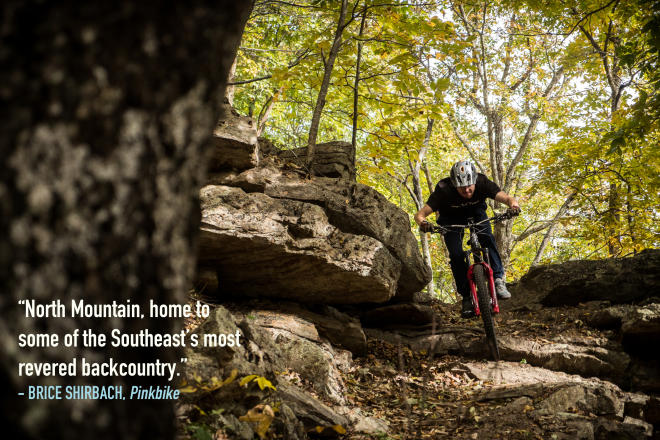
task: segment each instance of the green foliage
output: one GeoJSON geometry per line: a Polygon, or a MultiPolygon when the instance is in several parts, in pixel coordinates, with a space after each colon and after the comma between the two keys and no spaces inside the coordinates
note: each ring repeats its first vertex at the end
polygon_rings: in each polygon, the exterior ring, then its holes
{"type": "MultiPolygon", "coordinates": [[[[358,181],[372,186],[411,215],[419,208],[409,191],[415,192],[412,172],[417,165],[429,168],[432,183],[420,172],[418,184],[425,202],[430,190],[456,160],[473,155],[493,177],[492,154],[499,154],[506,167],[516,156],[532,117],[539,114],[532,140],[510,175],[509,191],[520,199],[524,214],[514,222],[509,279],[523,275],[535,257],[546,228],[516,242],[515,237],[552,220],[568,196],[576,192],[573,202],[556,223],[555,233],[540,262],[607,256],[614,242],[619,256],[660,245],[657,190],[659,181],[660,95],[658,0],[641,0],[611,3],[593,0],[501,0],[487,3],[451,1],[421,4],[350,0],[349,13],[319,129],[318,142],[351,138],[358,41],[362,43],[358,107],[357,158],[358,181]],[[625,86],[614,112],[602,57],[585,35],[589,34],[602,45],[608,40],[607,61],[625,86]],[[502,122],[501,151],[494,151],[488,133],[488,119],[475,103],[481,99],[502,122]],[[564,69],[561,81],[549,96],[543,92],[558,69],[564,69]],[[360,19],[366,12],[365,29],[359,38],[360,19]],[[481,75],[487,79],[487,89],[474,80],[481,75]],[[430,137],[426,140],[429,119],[434,121],[430,137]],[[473,150],[470,155],[457,132],[473,150]]],[[[239,54],[235,78],[239,81],[270,76],[266,79],[236,86],[235,105],[239,111],[259,119],[273,102],[264,133],[283,149],[305,146],[311,117],[339,12],[335,1],[303,1],[296,4],[259,2],[249,21],[239,54]]],[[[435,239],[429,244],[438,286],[443,295],[450,295],[453,290],[443,243],[435,239]]]]}
{"type": "Polygon", "coordinates": [[[187,426],[188,431],[189,431],[193,440],[213,440],[213,434],[207,425],[200,424],[192,424],[187,426]]]}

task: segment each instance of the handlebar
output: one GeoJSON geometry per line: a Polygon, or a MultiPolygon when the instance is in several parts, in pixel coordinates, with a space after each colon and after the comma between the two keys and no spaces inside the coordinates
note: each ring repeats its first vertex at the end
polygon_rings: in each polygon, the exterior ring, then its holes
{"type": "MultiPolygon", "coordinates": [[[[519,210],[508,209],[508,210],[502,213],[497,214],[492,217],[482,220],[476,223],[461,225],[447,225],[443,226],[437,225],[433,225],[429,223],[431,226],[431,230],[426,232],[444,234],[452,228],[460,228],[464,229],[473,226],[479,225],[486,222],[491,221],[498,222],[510,219],[520,214],[519,210]]],[[[424,233],[424,232],[420,225],[420,232],[424,233]]]]}

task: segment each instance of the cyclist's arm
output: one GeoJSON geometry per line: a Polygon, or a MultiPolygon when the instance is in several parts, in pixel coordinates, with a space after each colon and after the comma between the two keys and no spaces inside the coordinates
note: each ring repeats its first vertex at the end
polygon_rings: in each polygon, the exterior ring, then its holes
{"type": "Polygon", "coordinates": [[[433,211],[431,207],[427,204],[425,204],[424,207],[417,212],[414,217],[415,222],[419,225],[420,225],[425,221],[427,216],[431,214],[433,211]]]}
{"type": "Polygon", "coordinates": [[[496,194],[495,199],[497,201],[506,204],[510,208],[516,210],[520,210],[520,207],[516,199],[505,192],[504,191],[500,191],[496,194]]]}

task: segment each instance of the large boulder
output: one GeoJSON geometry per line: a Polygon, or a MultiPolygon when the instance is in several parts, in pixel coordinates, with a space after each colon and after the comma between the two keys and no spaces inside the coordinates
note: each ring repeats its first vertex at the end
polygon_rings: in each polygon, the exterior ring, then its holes
{"type": "Polygon", "coordinates": [[[208,165],[209,171],[216,171],[224,169],[244,170],[259,165],[259,144],[257,138],[256,127],[252,118],[241,116],[228,104],[224,104],[221,108],[221,114],[218,123],[213,132],[212,145],[208,165]]]}
{"type": "MultiPolygon", "coordinates": [[[[317,176],[355,180],[355,165],[353,159],[353,147],[351,143],[340,141],[326,142],[328,143],[317,144],[314,151],[314,158],[311,169],[311,174],[317,176]]],[[[307,147],[287,150],[282,150],[277,153],[278,157],[287,162],[293,163],[302,167],[304,166],[307,158],[307,147]]]]}
{"type": "Polygon", "coordinates": [[[523,359],[533,365],[540,366],[550,370],[567,372],[587,377],[591,376],[609,378],[619,383],[623,378],[631,358],[617,347],[612,347],[593,345],[581,345],[576,341],[547,341],[540,343],[529,339],[506,336],[501,336],[498,338],[500,345],[501,358],[513,361],[519,361],[523,359]]]}
{"type": "Polygon", "coordinates": [[[242,189],[209,184],[201,190],[202,220],[200,238],[199,258],[203,266],[214,266],[218,272],[218,292],[226,295],[281,298],[316,303],[339,304],[387,301],[395,295],[401,272],[401,264],[382,243],[371,237],[343,231],[331,224],[323,209],[317,205],[296,200],[274,198],[260,193],[246,193],[242,189]]]}
{"type": "Polygon", "coordinates": [[[631,258],[596,260],[579,260],[533,268],[512,287],[513,298],[508,307],[527,306],[539,303],[546,306],[575,305],[581,302],[596,300],[608,300],[614,303],[624,303],[642,300],[660,291],[660,250],[648,249],[631,258]]]}
{"type": "Polygon", "coordinates": [[[493,411],[484,415],[482,422],[486,429],[480,431],[481,437],[488,438],[487,430],[504,420],[515,418],[518,424],[525,423],[538,424],[549,434],[546,438],[569,439],[642,439],[652,436],[654,419],[653,404],[648,396],[624,392],[616,386],[597,378],[585,378],[518,363],[481,363],[471,362],[459,364],[452,369],[453,374],[465,374],[472,378],[491,385],[475,392],[475,399],[481,401],[501,400],[504,404],[493,411]]]}
{"type": "MultiPolygon", "coordinates": [[[[293,315],[271,311],[251,310],[247,312],[231,312],[220,305],[193,332],[203,342],[204,335],[239,334],[240,345],[206,346],[202,343],[195,347],[190,346],[184,351],[187,361],[183,366],[184,393],[181,398],[182,409],[189,411],[189,417],[198,416],[202,411],[211,410],[218,418],[216,424],[233,433],[238,438],[244,438],[238,433],[245,432],[245,438],[251,438],[250,425],[242,416],[267,402],[276,402],[281,408],[274,422],[285,426],[295,426],[299,424],[307,431],[318,426],[340,425],[347,430],[353,422],[341,414],[346,405],[343,379],[338,371],[350,367],[350,353],[335,349],[319,337],[312,323],[293,315]],[[273,388],[263,388],[249,382],[241,383],[243,378],[252,375],[262,376],[272,383],[273,388]],[[325,401],[337,406],[337,410],[323,403],[316,396],[320,396],[325,401]]],[[[291,433],[288,438],[295,438],[291,433]]]]}
{"type": "Polygon", "coordinates": [[[660,303],[652,303],[642,306],[637,306],[624,304],[608,307],[585,316],[586,322],[593,327],[617,330],[621,334],[623,347],[627,351],[641,358],[656,359],[660,358],[659,353],[650,347],[657,347],[660,342],[660,303]]]}
{"type": "Polygon", "coordinates": [[[294,200],[316,205],[322,208],[331,224],[344,233],[370,237],[381,243],[402,265],[394,300],[401,301],[411,301],[416,293],[423,289],[430,280],[431,274],[420,253],[418,243],[411,230],[409,215],[390,202],[381,194],[369,186],[345,180],[319,177],[311,179],[305,179],[295,173],[284,171],[274,166],[264,166],[239,173],[225,173],[212,175],[209,183],[242,188],[246,192],[259,192],[276,199],[294,200]]]}
{"type": "Polygon", "coordinates": [[[361,325],[360,320],[340,311],[333,307],[325,305],[313,305],[311,309],[298,304],[279,301],[271,304],[266,308],[282,313],[292,314],[312,323],[320,337],[326,339],[334,346],[350,351],[353,355],[360,356],[365,355],[367,351],[367,345],[366,336],[361,325]]]}

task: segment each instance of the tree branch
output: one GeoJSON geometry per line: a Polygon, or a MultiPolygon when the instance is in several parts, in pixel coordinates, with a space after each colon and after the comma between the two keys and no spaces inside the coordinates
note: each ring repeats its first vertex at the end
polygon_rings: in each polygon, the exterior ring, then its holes
{"type": "MultiPolygon", "coordinates": [[[[264,76],[248,80],[244,80],[231,82],[227,83],[228,86],[241,85],[247,84],[272,78],[272,74],[264,76]]],[[[287,69],[291,69],[300,63],[304,59],[308,57],[306,56],[310,53],[310,49],[306,49],[299,55],[298,55],[296,59],[287,65],[287,69]]]]}
{"type": "MultiPolygon", "coordinates": [[[[541,116],[540,110],[538,110],[531,118],[524,137],[518,150],[514,158],[509,165],[506,171],[505,184],[503,190],[507,191],[514,170],[521,160],[530,143],[539,120],[541,116]]],[[[541,96],[545,99],[548,97],[563,75],[563,67],[562,67],[555,71],[551,80],[541,96]]]]}
{"type": "Polygon", "coordinates": [[[576,188],[567,198],[557,212],[555,216],[548,226],[549,226],[543,239],[531,264],[531,268],[537,265],[554,231],[556,225],[558,221],[564,214],[576,196],[578,192],[579,188],[576,188]]]}

